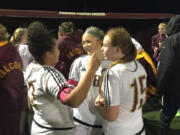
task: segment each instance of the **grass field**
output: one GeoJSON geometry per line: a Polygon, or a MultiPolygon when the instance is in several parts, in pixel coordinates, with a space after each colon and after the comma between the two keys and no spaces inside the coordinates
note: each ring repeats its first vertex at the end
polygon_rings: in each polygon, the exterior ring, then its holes
{"type": "MultiPolygon", "coordinates": [[[[143,108],[143,115],[145,126],[146,131],[146,135],[157,135],[157,132],[159,127],[160,113],[160,109],[156,109],[151,106],[151,105],[146,103],[143,108]]],[[[172,122],[171,123],[170,132],[169,130],[169,135],[180,135],[180,118],[174,118],[172,122]]]]}

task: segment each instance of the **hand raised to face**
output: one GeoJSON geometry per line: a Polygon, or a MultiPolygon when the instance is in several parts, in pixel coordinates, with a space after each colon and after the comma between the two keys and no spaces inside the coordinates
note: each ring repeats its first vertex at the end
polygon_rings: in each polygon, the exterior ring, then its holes
{"type": "Polygon", "coordinates": [[[94,51],[94,57],[95,57],[100,61],[104,60],[105,59],[103,53],[102,48],[101,50],[101,46],[98,46],[96,49],[95,53],[94,51]]]}

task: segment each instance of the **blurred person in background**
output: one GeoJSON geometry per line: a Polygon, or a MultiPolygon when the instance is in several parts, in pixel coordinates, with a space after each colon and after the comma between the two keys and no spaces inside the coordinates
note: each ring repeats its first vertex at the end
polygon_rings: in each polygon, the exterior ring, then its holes
{"type": "Polygon", "coordinates": [[[167,30],[168,38],[164,41],[160,55],[157,78],[156,91],[156,95],[160,100],[162,96],[163,98],[163,103],[162,110],[160,114],[160,124],[159,135],[168,135],[168,133],[172,119],[174,118],[177,112],[180,107],[180,90],[179,86],[180,66],[180,15],[176,15],[172,16],[168,23],[167,28],[167,30]]]}
{"type": "Polygon", "coordinates": [[[24,86],[23,67],[21,58],[17,50],[12,43],[9,42],[9,35],[7,31],[5,26],[2,24],[0,24],[0,105],[1,103],[0,118],[1,122],[0,123],[0,134],[3,135],[19,135],[20,123],[20,117],[23,105],[24,93],[24,86]]]}
{"type": "Polygon", "coordinates": [[[156,66],[156,68],[159,60],[159,54],[161,50],[161,46],[166,38],[168,37],[167,32],[166,34],[167,24],[165,23],[160,23],[158,26],[158,33],[152,36],[152,45],[153,55],[152,57],[155,63],[156,66]]]}
{"type": "Polygon", "coordinates": [[[64,75],[67,80],[68,78],[69,72],[71,64],[75,58],[79,57],[80,56],[85,53],[82,47],[82,43],[81,45],[83,32],[81,29],[76,29],[73,22],[64,22],[60,24],[58,30],[58,40],[57,40],[59,47],[60,53],[59,60],[55,67],[57,69],[64,75]]]}
{"type": "MultiPolygon", "coordinates": [[[[26,68],[33,60],[33,58],[29,50],[29,46],[27,44],[27,28],[19,27],[17,28],[16,28],[13,34],[10,39],[10,41],[17,49],[21,57],[23,64],[23,73],[25,73],[26,69],[26,68]]],[[[26,83],[23,84],[25,84],[24,91],[25,89],[24,103],[23,108],[21,113],[20,130],[20,135],[25,135],[29,132],[30,135],[31,125],[32,121],[33,113],[29,108],[28,110],[27,93],[26,83]],[[27,126],[28,128],[26,128],[26,124],[27,126]],[[28,131],[25,131],[27,130],[25,129],[28,129],[28,131]]]]}

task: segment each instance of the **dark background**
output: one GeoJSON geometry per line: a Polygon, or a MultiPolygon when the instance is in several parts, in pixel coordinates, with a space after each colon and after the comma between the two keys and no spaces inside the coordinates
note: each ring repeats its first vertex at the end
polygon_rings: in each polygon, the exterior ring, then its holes
{"type": "Polygon", "coordinates": [[[179,0],[26,0],[22,1],[14,0],[3,0],[2,2],[4,3],[0,4],[0,8],[12,9],[16,9],[41,10],[62,11],[71,11],[78,12],[76,11],[85,12],[116,12],[137,13],[176,13],[174,14],[180,13],[180,4],[179,0]]]}
{"type": "MultiPolygon", "coordinates": [[[[167,13],[176,14],[180,13],[180,2],[177,0],[95,0],[97,1],[91,0],[26,0],[22,1],[8,0],[4,0],[2,4],[0,4],[0,9],[7,9],[30,10],[34,10],[55,11],[78,12],[88,12],[123,13],[167,13]]],[[[151,46],[151,38],[157,31],[157,27],[160,22],[168,22],[168,19],[110,19],[74,19],[64,18],[60,19],[46,18],[32,18],[4,17],[0,16],[0,22],[6,25],[8,29],[8,31],[12,34],[15,29],[20,26],[27,26],[30,22],[38,20],[44,22],[50,29],[54,30],[54,32],[57,36],[57,29],[59,24],[64,21],[73,21],[76,27],[84,30],[87,27],[93,25],[102,28],[105,32],[109,27],[119,26],[123,26],[129,31],[131,35],[139,41],[147,52],[150,54],[152,53],[151,46]]]]}

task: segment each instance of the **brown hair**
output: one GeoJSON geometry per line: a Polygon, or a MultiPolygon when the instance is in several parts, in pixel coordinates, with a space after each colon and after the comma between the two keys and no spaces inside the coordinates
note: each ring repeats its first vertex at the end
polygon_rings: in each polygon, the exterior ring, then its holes
{"type": "Polygon", "coordinates": [[[6,27],[2,24],[0,24],[0,42],[4,41],[9,40],[10,35],[9,34],[7,31],[6,27]]]}
{"type": "Polygon", "coordinates": [[[69,35],[73,33],[75,28],[73,23],[71,22],[64,22],[60,24],[59,27],[59,28],[58,32],[62,35],[69,35]]]}
{"type": "Polygon", "coordinates": [[[116,28],[112,28],[107,31],[106,35],[107,35],[111,38],[111,42],[112,46],[119,46],[117,47],[121,48],[122,52],[124,55],[124,56],[121,60],[126,63],[127,62],[129,62],[135,59],[137,54],[136,49],[132,42],[130,34],[129,34],[125,28],[121,27],[114,27],[116,28]]]}
{"type": "Polygon", "coordinates": [[[86,29],[84,33],[84,34],[89,33],[87,34],[91,34],[101,40],[103,40],[104,36],[104,34],[103,30],[100,29],[100,28],[93,26],[91,26],[87,28],[86,29]]]}

